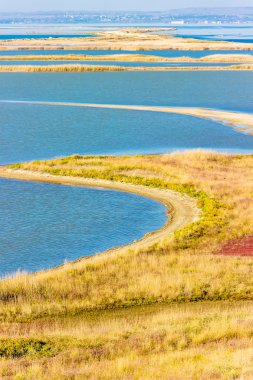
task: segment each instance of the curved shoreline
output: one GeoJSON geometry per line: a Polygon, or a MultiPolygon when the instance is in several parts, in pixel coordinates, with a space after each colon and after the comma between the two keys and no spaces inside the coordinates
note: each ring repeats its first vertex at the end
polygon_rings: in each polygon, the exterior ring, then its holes
{"type": "MultiPolygon", "coordinates": [[[[35,182],[40,182],[76,186],[94,187],[122,191],[128,192],[153,199],[163,204],[166,208],[168,217],[166,223],[161,229],[148,233],[138,240],[123,246],[114,247],[102,252],[92,255],[85,256],[70,262],[72,264],[84,260],[104,257],[106,255],[114,253],[124,253],[130,249],[134,250],[138,250],[143,248],[147,248],[167,237],[171,235],[176,231],[200,219],[200,210],[197,206],[196,200],[187,196],[171,190],[164,190],[143,186],[105,180],[99,180],[66,176],[56,176],[49,174],[35,172],[23,170],[18,170],[10,169],[3,165],[0,169],[0,178],[12,179],[35,182]]],[[[49,269],[51,270],[63,267],[61,266],[49,269]]]]}
{"type": "Polygon", "coordinates": [[[74,107],[96,108],[111,109],[127,110],[140,111],[146,111],[168,113],[180,114],[219,122],[226,125],[231,126],[237,131],[247,133],[253,135],[253,114],[244,113],[240,112],[214,109],[197,107],[179,107],[157,106],[118,105],[112,104],[96,104],[88,103],[66,102],[31,101],[13,100],[0,100],[0,104],[2,103],[13,104],[23,104],[40,105],[51,106],[74,107]]]}

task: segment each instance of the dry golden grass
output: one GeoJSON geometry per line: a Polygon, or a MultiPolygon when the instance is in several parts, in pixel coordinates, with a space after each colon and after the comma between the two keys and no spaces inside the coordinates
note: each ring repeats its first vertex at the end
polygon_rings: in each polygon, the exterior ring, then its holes
{"type": "Polygon", "coordinates": [[[134,51],[147,50],[165,50],[169,49],[186,50],[253,50],[253,43],[244,43],[221,41],[199,40],[192,38],[182,38],[154,33],[150,33],[159,31],[156,29],[150,29],[134,28],[132,29],[124,29],[111,31],[97,32],[96,37],[84,38],[64,38],[40,39],[0,40],[0,50],[23,50],[21,49],[32,50],[36,49],[41,50],[55,49],[82,50],[130,50],[134,51]]]}
{"type": "Polygon", "coordinates": [[[125,66],[122,62],[122,66],[112,65],[105,65],[101,66],[97,65],[67,64],[43,65],[0,65],[0,72],[97,72],[132,71],[230,71],[232,70],[249,71],[253,70],[253,64],[243,64],[224,66],[166,66],[168,67],[156,66],[151,67],[145,66],[125,66]]]}
{"type": "Polygon", "coordinates": [[[216,54],[200,57],[202,58],[194,58],[187,56],[171,58],[162,57],[154,55],[134,54],[116,54],[98,55],[76,54],[53,55],[47,54],[49,55],[9,55],[1,56],[1,61],[69,61],[109,61],[132,62],[199,62],[205,62],[228,63],[232,62],[241,63],[253,63],[253,56],[250,54],[216,54]]]}
{"type": "Polygon", "coordinates": [[[61,65],[57,65],[20,65],[0,66],[0,72],[99,72],[122,71],[128,70],[129,69],[119,66],[112,66],[104,65],[106,66],[92,65],[65,64],[61,65]]]}
{"type": "Polygon", "coordinates": [[[31,170],[58,175],[108,179],[154,187],[173,189],[195,197],[204,211],[202,219],[151,248],[82,261],[47,272],[31,275],[21,275],[0,282],[0,327],[3,350],[0,366],[0,376],[19,379],[174,379],[251,379],[253,375],[252,322],[253,281],[252,277],[253,259],[244,257],[225,257],[214,254],[222,243],[230,238],[253,234],[253,156],[227,155],[196,151],[191,153],[150,156],[118,157],[88,157],[76,156],[60,159],[15,165],[14,168],[31,170]]]}
{"type": "Polygon", "coordinates": [[[125,379],[169,379],[173,380],[192,379],[210,380],[215,379],[251,379],[253,374],[252,323],[253,303],[226,303],[222,302],[185,305],[141,307],[95,313],[86,313],[71,317],[43,319],[28,323],[0,325],[3,339],[15,339],[24,343],[39,340],[47,344],[51,349],[47,356],[38,351],[32,351],[26,356],[18,358],[5,358],[0,361],[0,374],[1,378],[22,379],[125,379]],[[21,337],[26,336],[26,340],[21,337]]]}

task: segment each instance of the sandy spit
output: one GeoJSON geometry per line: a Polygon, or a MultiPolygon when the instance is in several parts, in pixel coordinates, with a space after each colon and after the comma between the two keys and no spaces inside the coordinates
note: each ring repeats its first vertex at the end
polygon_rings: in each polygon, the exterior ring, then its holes
{"type": "Polygon", "coordinates": [[[224,110],[219,110],[204,108],[185,107],[149,106],[124,105],[98,104],[83,103],[63,102],[56,102],[34,101],[24,101],[0,100],[0,103],[27,104],[50,106],[77,107],[93,108],[114,109],[128,110],[139,111],[145,111],[180,114],[191,116],[199,118],[217,121],[230,126],[234,127],[238,132],[242,132],[250,134],[253,134],[253,114],[244,113],[224,110]]]}

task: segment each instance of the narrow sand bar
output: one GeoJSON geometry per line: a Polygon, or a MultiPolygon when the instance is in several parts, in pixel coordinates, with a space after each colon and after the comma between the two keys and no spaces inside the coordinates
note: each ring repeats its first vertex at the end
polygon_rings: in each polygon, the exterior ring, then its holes
{"type": "Polygon", "coordinates": [[[74,107],[99,108],[108,109],[130,110],[137,111],[145,111],[180,114],[191,116],[199,118],[217,121],[223,124],[231,126],[235,128],[238,132],[242,132],[250,134],[253,134],[253,114],[244,113],[232,111],[211,109],[207,108],[181,107],[142,106],[130,105],[122,105],[100,104],[79,103],[69,102],[57,102],[35,101],[30,101],[0,100],[0,103],[23,104],[27,104],[49,106],[74,107]]]}
{"type": "Polygon", "coordinates": [[[59,176],[23,170],[17,170],[2,166],[0,169],[0,178],[4,178],[21,180],[78,186],[95,187],[110,189],[129,192],[154,199],[164,204],[167,210],[168,218],[167,222],[163,228],[157,231],[147,234],[141,239],[125,246],[110,249],[98,255],[94,255],[82,258],[76,261],[89,258],[99,258],[105,254],[118,253],[123,253],[130,249],[140,249],[149,247],[174,233],[176,231],[200,219],[200,211],[195,200],[186,195],[183,195],[177,192],[169,190],[162,190],[139,185],[126,184],[124,183],[105,180],[101,180],[63,176],[59,176]]]}

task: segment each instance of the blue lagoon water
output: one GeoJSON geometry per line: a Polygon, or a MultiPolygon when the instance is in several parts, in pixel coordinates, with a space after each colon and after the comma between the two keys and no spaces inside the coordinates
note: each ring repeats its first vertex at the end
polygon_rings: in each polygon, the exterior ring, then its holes
{"type": "Polygon", "coordinates": [[[214,149],[229,152],[249,152],[253,147],[253,136],[237,132],[232,128],[215,122],[182,115],[125,110],[65,107],[58,107],[37,105],[5,104],[0,104],[0,132],[1,140],[0,163],[12,163],[20,161],[29,161],[35,159],[44,159],[75,154],[107,154],[111,155],[153,153],[162,153],[195,148],[214,149]]]}
{"type": "Polygon", "coordinates": [[[76,34],[78,35],[72,34],[17,34],[8,34],[10,35],[4,34],[0,34],[0,40],[7,40],[26,39],[41,39],[60,38],[82,38],[93,37],[93,35],[91,34],[76,34]]]}
{"type": "Polygon", "coordinates": [[[253,26],[240,26],[218,25],[213,26],[199,25],[200,26],[194,25],[185,26],[179,26],[176,31],[172,32],[168,32],[168,34],[174,34],[180,37],[190,38],[194,38],[202,40],[228,41],[232,42],[236,42],[253,43],[253,26]]]}
{"type": "MultiPolygon", "coordinates": [[[[38,66],[61,65],[69,65],[102,66],[111,66],[134,67],[194,67],[198,66],[205,67],[219,66],[224,67],[233,65],[236,63],[226,63],[204,62],[153,62],[138,62],[116,61],[81,61],[83,60],[71,61],[69,60],[65,61],[55,60],[57,61],[50,60],[46,61],[40,60],[31,60],[3,61],[0,60],[0,66],[22,66],[26,65],[31,66],[38,66]]],[[[240,65],[244,64],[240,61],[240,65]]]]}
{"type": "MultiPolygon", "coordinates": [[[[228,71],[224,72],[216,71],[208,71],[200,72],[189,71],[185,72],[126,72],[62,73],[0,73],[0,100],[30,100],[47,101],[120,104],[133,105],[183,106],[194,107],[204,107],[249,112],[253,112],[253,72],[228,71]]],[[[50,118],[46,121],[50,124],[50,118]]]]}
{"type": "MultiPolygon", "coordinates": [[[[1,103],[1,100],[49,101],[138,105],[182,106],[218,108],[248,112],[253,112],[253,72],[213,72],[142,72],[96,73],[0,73],[0,80],[0,164],[37,159],[43,159],[79,153],[84,154],[121,154],[169,152],[181,149],[204,148],[230,152],[253,152],[253,137],[236,131],[231,127],[214,122],[181,115],[136,111],[71,107],[64,107],[11,103],[1,103]]],[[[0,275],[14,272],[18,269],[32,271],[48,268],[79,257],[99,252],[111,247],[128,243],[162,226],[166,221],[165,208],[159,203],[139,196],[118,192],[48,184],[33,183],[0,179],[0,275]]]]}
{"type": "Polygon", "coordinates": [[[38,100],[47,101],[120,104],[133,105],[182,106],[218,108],[248,112],[253,112],[253,97],[252,93],[253,73],[249,72],[154,72],[144,72],[132,73],[122,72],[120,73],[53,73],[49,74],[33,73],[5,73],[0,75],[1,86],[0,93],[0,136],[1,140],[0,163],[8,163],[75,154],[120,154],[157,153],[196,148],[211,149],[229,152],[251,152],[253,148],[253,136],[236,131],[231,127],[212,121],[199,119],[182,115],[137,111],[72,107],[61,107],[29,104],[1,103],[1,100],[38,100]]]}
{"type": "Polygon", "coordinates": [[[124,192],[81,187],[76,187],[0,179],[0,276],[13,273],[18,270],[30,272],[50,268],[87,255],[94,254],[109,248],[126,244],[140,238],[147,233],[161,228],[166,223],[166,211],[164,206],[158,202],[151,199],[124,192]]]}
{"type": "Polygon", "coordinates": [[[12,50],[0,51],[0,56],[13,55],[36,55],[40,56],[47,55],[69,55],[73,54],[90,55],[104,55],[121,54],[119,55],[128,54],[132,54],[153,55],[161,57],[171,58],[184,57],[199,58],[215,54],[232,54],[253,55],[253,50],[205,50],[201,51],[181,50],[149,50],[145,51],[111,50],[64,50],[58,49],[60,50],[12,50]]]}

